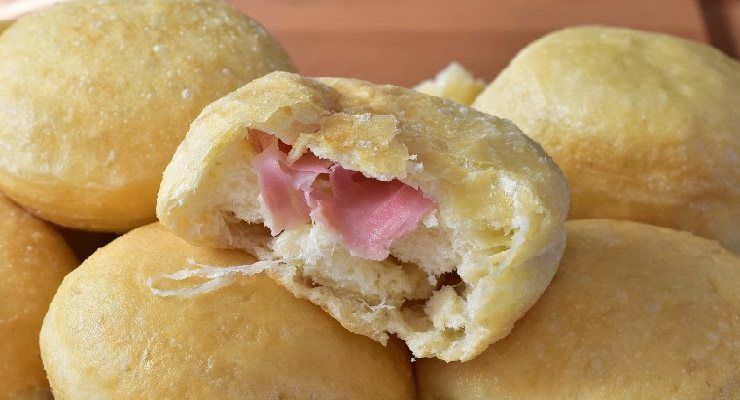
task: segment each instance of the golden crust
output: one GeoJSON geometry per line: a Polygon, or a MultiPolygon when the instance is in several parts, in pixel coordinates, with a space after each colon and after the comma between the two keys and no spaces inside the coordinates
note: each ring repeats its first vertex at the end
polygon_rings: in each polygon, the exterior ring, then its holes
{"type": "MultiPolygon", "coordinates": [[[[563,176],[542,150],[507,121],[480,113],[461,105],[405,89],[340,78],[313,79],[277,72],[258,79],[206,108],[193,125],[164,174],[158,200],[158,215],[163,224],[180,236],[199,245],[246,248],[257,252],[254,229],[262,220],[255,214],[256,202],[241,194],[254,191],[255,179],[251,167],[252,150],[245,139],[251,128],[275,135],[296,148],[308,147],[317,155],[340,163],[346,168],[362,171],[365,175],[385,180],[397,178],[421,190],[438,204],[441,223],[453,230],[453,241],[463,260],[456,268],[464,283],[468,303],[464,318],[470,322],[462,331],[437,325],[436,332],[398,332],[417,356],[468,359],[483,350],[488,344],[506,335],[514,322],[534,303],[553,275],[564,244],[563,220],[567,212],[568,196],[563,176]]],[[[347,329],[383,341],[389,327],[363,311],[367,305],[358,300],[349,306],[350,299],[283,277],[282,283],[300,297],[310,298],[340,320],[347,329]]]]}
{"type": "Polygon", "coordinates": [[[445,364],[434,360],[419,360],[417,371],[422,399],[549,399],[732,399],[740,397],[740,260],[714,242],[687,233],[626,221],[600,220],[568,221],[568,242],[558,273],[540,300],[518,323],[512,334],[470,362],[445,364]]]}
{"type": "Polygon", "coordinates": [[[474,107],[512,120],[550,153],[569,179],[572,193],[571,218],[607,218],[628,219],[689,231],[705,237],[717,239],[734,252],[740,252],[740,116],[740,64],[719,51],[701,44],[661,34],[602,27],[577,27],[552,33],[526,47],[476,100],[474,107]]]}
{"type": "Polygon", "coordinates": [[[255,78],[277,69],[294,70],[293,65],[286,54],[260,25],[218,0],[112,0],[108,1],[82,0],[61,4],[21,19],[0,38],[0,185],[7,195],[37,215],[64,226],[92,230],[122,231],[153,221],[157,190],[161,174],[192,120],[205,105],[255,78]]]}
{"type": "Polygon", "coordinates": [[[22,210],[0,195],[0,399],[50,399],[51,395],[40,357],[38,335],[43,317],[54,294],[63,277],[77,265],[77,261],[59,234],[46,224],[22,210]]]}
{"type": "Polygon", "coordinates": [[[156,224],[134,230],[97,252],[65,279],[53,301],[43,327],[41,337],[42,356],[57,400],[114,399],[288,399],[414,399],[414,383],[406,350],[396,341],[386,348],[366,338],[349,333],[317,306],[295,298],[264,275],[237,278],[235,283],[218,291],[187,298],[155,296],[148,287],[146,279],[174,272],[187,266],[188,258],[217,267],[253,262],[254,258],[243,252],[205,249],[191,246],[156,224]]]}

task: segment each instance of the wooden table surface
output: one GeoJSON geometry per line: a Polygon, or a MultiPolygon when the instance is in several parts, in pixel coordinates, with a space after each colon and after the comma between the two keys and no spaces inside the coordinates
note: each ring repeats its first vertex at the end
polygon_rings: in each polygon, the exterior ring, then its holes
{"type": "MultiPolygon", "coordinates": [[[[452,60],[458,61],[484,79],[491,80],[521,47],[549,31],[571,25],[597,23],[665,32],[713,44],[733,56],[738,56],[740,40],[740,0],[425,0],[228,0],[259,21],[279,39],[293,57],[302,73],[313,76],[344,76],[410,86],[430,77],[452,60]]],[[[0,19],[11,18],[54,0],[0,0],[0,19]]]]}
{"type": "Polygon", "coordinates": [[[526,1],[448,0],[231,0],[249,15],[260,21],[283,43],[304,74],[346,76],[408,86],[430,77],[452,60],[457,60],[483,79],[490,80],[503,68],[517,51],[534,39],[552,30],[571,25],[596,23],[662,31],[702,41],[708,40],[701,9],[695,0],[640,0],[636,1],[580,0],[532,0],[526,1]]]}

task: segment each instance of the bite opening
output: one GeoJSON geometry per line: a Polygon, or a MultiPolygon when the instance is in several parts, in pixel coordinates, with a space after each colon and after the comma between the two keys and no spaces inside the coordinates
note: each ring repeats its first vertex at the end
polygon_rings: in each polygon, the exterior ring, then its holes
{"type": "Polygon", "coordinates": [[[264,270],[296,296],[318,304],[349,330],[385,344],[392,333],[405,340],[417,357],[450,357],[444,354],[473,354],[488,329],[475,318],[479,305],[476,294],[480,282],[496,271],[490,252],[493,245],[497,262],[504,262],[517,230],[495,220],[482,234],[480,222],[444,208],[457,205],[443,201],[446,192],[437,191],[437,172],[429,173],[424,170],[424,159],[410,154],[406,169],[392,174],[373,172],[363,173],[345,167],[350,161],[338,162],[322,146],[314,148],[307,136],[320,133],[325,127],[319,124],[306,133],[305,124],[282,121],[280,126],[268,129],[242,128],[244,133],[225,149],[201,190],[210,190],[209,199],[217,199],[210,209],[220,213],[221,226],[228,231],[226,247],[245,249],[270,265],[264,270]],[[380,224],[372,218],[385,218],[380,224]],[[452,336],[461,343],[450,343],[452,336]]]}
{"type": "Polygon", "coordinates": [[[310,292],[328,292],[339,298],[349,298],[366,307],[365,312],[380,320],[394,333],[406,331],[427,331],[435,328],[428,301],[435,292],[449,286],[456,296],[457,312],[464,314],[465,284],[455,271],[463,257],[453,244],[451,231],[439,218],[439,207],[427,194],[397,179],[382,181],[345,168],[335,162],[317,157],[308,148],[300,151],[270,134],[251,128],[247,139],[253,152],[252,164],[257,180],[263,225],[270,229],[273,238],[269,245],[279,257],[298,267],[291,282],[310,292]]]}
{"type": "Polygon", "coordinates": [[[347,169],[335,162],[317,157],[308,149],[299,151],[276,137],[257,130],[250,130],[249,140],[255,153],[252,164],[256,173],[260,192],[259,197],[265,226],[270,229],[273,237],[286,230],[295,229],[307,224],[320,225],[337,235],[339,243],[348,249],[351,255],[377,261],[385,260],[390,254],[390,248],[394,240],[414,231],[424,217],[438,206],[419,190],[397,179],[385,181],[367,177],[360,172],[347,169]]]}

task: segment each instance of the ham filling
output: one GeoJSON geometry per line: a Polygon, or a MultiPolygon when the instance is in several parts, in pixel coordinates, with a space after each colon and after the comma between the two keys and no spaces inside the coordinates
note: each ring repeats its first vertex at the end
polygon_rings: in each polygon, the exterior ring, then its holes
{"type": "Polygon", "coordinates": [[[291,163],[288,158],[291,147],[271,135],[253,130],[251,134],[252,145],[257,153],[252,163],[256,172],[263,203],[269,214],[265,224],[274,236],[286,229],[293,229],[315,220],[339,236],[352,255],[373,260],[382,260],[389,256],[389,248],[393,240],[415,229],[423,217],[436,206],[432,201],[423,197],[422,192],[398,180],[384,181],[365,177],[362,173],[345,169],[333,162],[321,159],[308,151],[291,163]]]}

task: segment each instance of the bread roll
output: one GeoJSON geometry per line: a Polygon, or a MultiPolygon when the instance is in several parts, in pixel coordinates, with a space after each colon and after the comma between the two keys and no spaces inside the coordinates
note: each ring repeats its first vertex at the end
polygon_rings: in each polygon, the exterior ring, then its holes
{"type": "MultiPolygon", "coordinates": [[[[386,348],[366,338],[348,332],[318,307],[305,300],[297,299],[266,276],[234,277],[235,283],[220,290],[191,297],[161,297],[153,294],[147,282],[186,267],[189,259],[219,267],[251,262],[255,258],[238,251],[210,250],[189,245],[158,225],[150,225],[128,233],[97,252],[64,280],[45,319],[41,337],[42,356],[56,400],[202,399],[413,399],[415,390],[407,352],[396,340],[386,348]]],[[[161,285],[186,286],[193,283],[171,281],[161,285]]]]}
{"type": "Polygon", "coordinates": [[[154,221],[157,189],[164,169],[191,122],[205,105],[259,76],[275,70],[293,70],[293,65],[284,51],[259,24],[218,0],[80,0],[61,4],[20,19],[0,39],[0,189],[34,214],[63,226],[88,230],[122,231],[154,221]]]}
{"type": "Polygon", "coordinates": [[[557,274],[541,299],[518,323],[511,335],[492,346],[477,358],[467,363],[444,363],[433,360],[420,360],[416,365],[421,399],[469,400],[474,399],[497,400],[673,399],[740,399],[740,259],[713,242],[687,233],[626,221],[602,220],[568,221],[568,243],[557,274]]]}
{"type": "Polygon", "coordinates": [[[414,89],[422,93],[440,97],[466,105],[471,105],[479,94],[483,91],[486,85],[482,80],[476,78],[466,69],[456,62],[452,62],[445,68],[436,75],[434,79],[424,81],[417,85],[414,89]]]}
{"type": "Polygon", "coordinates": [[[572,190],[571,218],[604,218],[627,219],[689,231],[701,236],[718,240],[735,253],[740,253],[740,112],[740,63],[705,45],[662,34],[595,26],[568,28],[549,34],[526,47],[476,100],[473,107],[492,114],[510,119],[547,151],[564,171],[572,190]]]}
{"type": "Polygon", "coordinates": [[[208,106],[196,121],[165,172],[158,200],[158,216],[165,226],[196,245],[246,249],[275,264],[271,271],[292,293],[322,306],[348,329],[385,343],[390,331],[406,341],[416,357],[437,357],[447,360],[468,360],[508,333],[514,323],[539,297],[554,273],[564,245],[564,220],[569,199],[564,178],[544,152],[510,123],[442,99],[406,89],[341,78],[312,79],[278,71],[261,78],[208,106]]]}
{"type": "Polygon", "coordinates": [[[46,224],[25,212],[0,195],[0,399],[14,399],[32,400],[51,399],[51,394],[41,361],[38,341],[42,320],[54,294],[63,277],[77,265],[77,261],[59,234],[46,224]]]}

